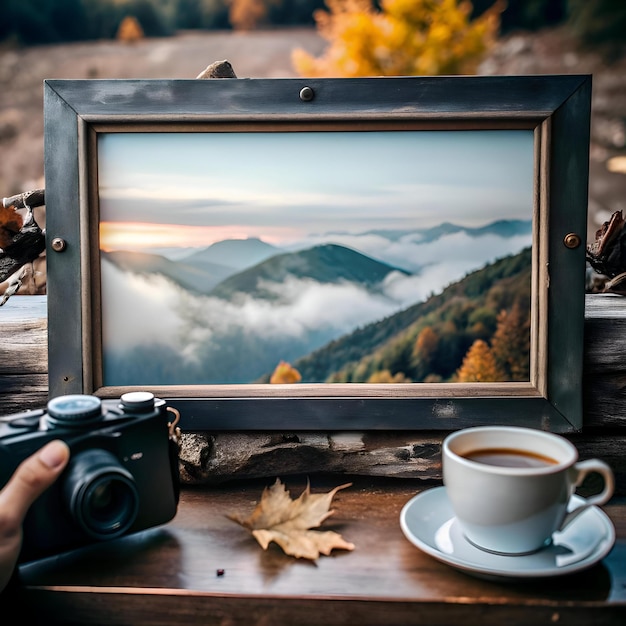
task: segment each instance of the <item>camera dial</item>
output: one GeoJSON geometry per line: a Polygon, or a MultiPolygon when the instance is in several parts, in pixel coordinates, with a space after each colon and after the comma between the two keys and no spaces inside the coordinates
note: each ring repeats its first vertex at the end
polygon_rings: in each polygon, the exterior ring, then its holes
{"type": "Polygon", "coordinates": [[[139,391],[135,392],[128,392],[122,395],[120,399],[121,403],[121,407],[125,412],[138,413],[150,412],[154,409],[155,403],[155,397],[151,392],[143,391],[139,391]]]}
{"type": "Polygon", "coordinates": [[[48,402],[47,407],[47,414],[45,421],[50,428],[59,427],[83,427],[88,426],[102,419],[102,404],[100,398],[89,395],[76,394],[56,397],[48,402]]]}

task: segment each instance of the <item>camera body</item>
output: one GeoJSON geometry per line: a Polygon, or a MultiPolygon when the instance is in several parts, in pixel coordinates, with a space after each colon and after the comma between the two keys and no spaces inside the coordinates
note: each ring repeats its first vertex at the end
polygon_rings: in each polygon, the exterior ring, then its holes
{"type": "Polygon", "coordinates": [[[151,393],[141,391],[124,394],[119,400],[105,400],[89,395],[74,395],[60,396],[49,401],[46,409],[28,411],[0,418],[0,487],[4,486],[22,461],[53,439],[62,439],[68,444],[71,454],[68,466],[54,484],[45,491],[30,508],[23,525],[23,541],[19,561],[23,563],[54,555],[80,547],[133,533],[168,522],[175,516],[179,497],[178,447],[172,433],[172,412],[163,400],[154,397],[151,393]]]}

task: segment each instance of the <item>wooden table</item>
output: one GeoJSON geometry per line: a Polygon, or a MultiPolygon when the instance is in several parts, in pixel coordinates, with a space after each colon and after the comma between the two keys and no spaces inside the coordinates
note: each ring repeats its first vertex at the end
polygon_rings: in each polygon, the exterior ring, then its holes
{"type": "MultiPolygon", "coordinates": [[[[356,478],[352,486],[337,493],[332,501],[336,513],[323,524],[324,529],[335,529],[356,546],[353,552],[336,551],[313,562],[288,557],[273,543],[265,552],[247,531],[227,518],[226,513],[249,514],[269,480],[205,489],[184,488],[177,516],[168,525],[21,568],[22,590],[11,598],[23,614],[27,607],[28,623],[55,624],[128,624],[319,625],[448,624],[452,625],[577,624],[626,624],[626,499],[616,499],[604,508],[616,527],[618,539],[611,553],[601,562],[578,574],[520,583],[487,581],[461,572],[426,555],[407,540],[399,525],[400,510],[419,488],[413,480],[356,478]]],[[[339,484],[336,477],[319,475],[310,478],[312,492],[327,491],[339,484]]],[[[306,478],[290,478],[283,481],[295,498],[305,486],[306,478]]]]}

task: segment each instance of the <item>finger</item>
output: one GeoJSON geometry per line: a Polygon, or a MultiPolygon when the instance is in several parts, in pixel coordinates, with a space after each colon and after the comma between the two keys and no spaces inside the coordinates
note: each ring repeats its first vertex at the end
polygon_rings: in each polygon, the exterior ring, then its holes
{"type": "Polygon", "coordinates": [[[9,481],[0,493],[0,508],[6,524],[9,519],[12,525],[19,525],[23,520],[30,506],[56,479],[65,467],[69,459],[70,452],[66,443],[60,440],[54,440],[47,444],[20,464],[9,481]]]}

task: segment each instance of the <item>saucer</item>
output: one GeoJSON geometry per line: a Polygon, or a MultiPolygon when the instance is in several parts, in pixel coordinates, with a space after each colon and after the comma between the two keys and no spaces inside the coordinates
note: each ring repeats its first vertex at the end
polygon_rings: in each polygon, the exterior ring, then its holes
{"type": "MultiPolygon", "coordinates": [[[[599,507],[592,506],[578,516],[562,531],[556,532],[550,545],[532,554],[512,556],[489,553],[474,546],[464,536],[454,515],[444,487],[437,487],[425,491],[412,498],[402,509],[400,517],[401,528],[408,540],[424,552],[438,560],[463,571],[484,578],[507,579],[514,580],[558,576],[578,572],[595,564],[609,553],[615,543],[615,529],[610,519],[599,507]]],[[[573,495],[571,508],[575,508],[583,502],[582,498],[573,495]]]]}

